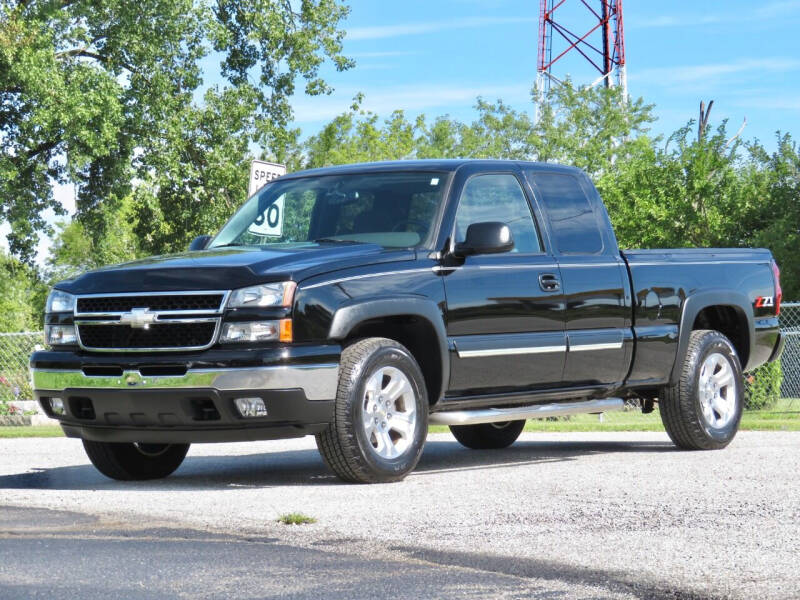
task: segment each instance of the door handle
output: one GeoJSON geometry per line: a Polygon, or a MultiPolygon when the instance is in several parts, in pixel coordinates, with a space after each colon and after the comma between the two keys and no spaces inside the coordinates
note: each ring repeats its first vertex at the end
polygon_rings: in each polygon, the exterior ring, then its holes
{"type": "Polygon", "coordinates": [[[558,291],[560,288],[560,283],[557,276],[553,274],[540,274],[538,278],[540,287],[544,291],[549,292],[558,291]]]}

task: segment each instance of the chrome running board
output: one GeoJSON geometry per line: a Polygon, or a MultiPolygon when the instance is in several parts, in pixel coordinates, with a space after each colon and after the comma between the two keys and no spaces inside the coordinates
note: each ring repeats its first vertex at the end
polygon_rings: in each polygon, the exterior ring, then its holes
{"type": "Polygon", "coordinates": [[[624,400],[620,398],[606,398],[586,401],[563,403],[556,403],[508,408],[496,408],[450,411],[436,412],[429,415],[429,423],[443,425],[468,425],[497,422],[533,419],[589,413],[599,413],[622,409],[624,405],[624,400]]]}

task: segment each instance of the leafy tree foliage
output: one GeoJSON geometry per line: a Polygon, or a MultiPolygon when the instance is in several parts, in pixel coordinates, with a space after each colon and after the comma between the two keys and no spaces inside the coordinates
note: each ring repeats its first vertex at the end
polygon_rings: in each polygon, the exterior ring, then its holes
{"type": "Polygon", "coordinates": [[[359,111],[358,99],[350,111],[336,118],[306,142],[307,166],[313,167],[362,161],[415,158],[498,158],[562,162],[579,166],[594,176],[608,171],[615,162],[624,160],[633,154],[641,144],[639,138],[646,133],[648,124],[654,121],[651,105],[646,105],[641,99],[624,103],[619,89],[593,88],[575,88],[570,85],[552,87],[544,99],[538,119],[533,119],[528,113],[515,110],[500,100],[493,103],[479,98],[476,107],[479,117],[469,125],[445,116],[437,118],[430,124],[424,116],[410,122],[401,111],[396,111],[381,124],[377,115],[359,111]]]}
{"type": "Polygon", "coordinates": [[[9,256],[0,249],[0,333],[28,331],[36,330],[40,325],[40,314],[44,301],[45,288],[37,279],[36,274],[28,266],[9,256]]]}
{"type": "Polygon", "coordinates": [[[139,239],[135,233],[138,223],[132,196],[128,196],[119,202],[105,202],[93,214],[93,223],[105,231],[106,235],[99,239],[91,235],[87,230],[88,225],[84,221],[76,220],[58,225],[58,232],[48,260],[47,277],[54,282],[75,276],[83,272],[110,264],[121,263],[144,255],[139,239]]]}
{"type": "Polygon", "coordinates": [[[598,186],[606,202],[621,243],[630,247],[738,246],[746,243],[748,236],[740,219],[747,210],[753,191],[745,174],[746,166],[739,158],[739,144],[727,137],[724,122],[714,134],[706,133],[701,140],[692,140],[691,123],[669,137],[662,148],[657,144],[640,144],[637,153],[619,163],[614,171],[603,174],[598,181],[598,186]]]}
{"type": "Polygon", "coordinates": [[[105,216],[95,212],[102,203],[130,196],[137,181],[135,199],[143,205],[139,219],[160,218],[153,232],[140,232],[143,247],[152,252],[184,247],[194,227],[218,225],[246,194],[240,173],[246,168],[249,144],[268,149],[278,158],[297,133],[287,127],[291,117],[289,99],[300,79],[310,95],[330,91],[318,72],[323,62],[329,58],[338,70],[352,65],[342,54],[339,23],[348,11],[339,0],[163,0],[26,0],[0,0],[0,197],[4,198],[0,218],[13,227],[9,240],[12,253],[31,262],[39,232],[45,230],[44,209],[62,210],[51,194],[52,182],[75,182],[78,190],[78,218],[96,241],[106,237],[105,216]],[[202,104],[194,99],[202,83],[201,60],[219,60],[223,83],[208,90],[202,104]]]}
{"type": "Polygon", "coordinates": [[[753,206],[748,215],[747,227],[751,228],[753,244],[770,248],[780,266],[784,300],[800,300],[800,151],[790,135],[777,133],[777,151],[769,155],[760,144],[754,143],[749,147],[755,164],[751,173],[751,179],[757,181],[760,194],[753,199],[753,206]]]}

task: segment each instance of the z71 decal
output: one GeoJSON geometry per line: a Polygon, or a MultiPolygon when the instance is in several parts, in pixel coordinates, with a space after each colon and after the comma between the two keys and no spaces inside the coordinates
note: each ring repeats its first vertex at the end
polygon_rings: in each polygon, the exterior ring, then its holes
{"type": "Polygon", "coordinates": [[[769,307],[774,307],[774,296],[764,296],[756,298],[755,305],[756,308],[769,307]]]}

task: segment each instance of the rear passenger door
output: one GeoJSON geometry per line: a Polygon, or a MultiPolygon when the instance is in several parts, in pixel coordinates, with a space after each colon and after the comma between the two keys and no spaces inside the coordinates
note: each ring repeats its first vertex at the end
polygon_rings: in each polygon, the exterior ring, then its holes
{"type": "Polygon", "coordinates": [[[525,170],[547,222],[552,246],[560,268],[566,305],[567,356],[564,372],[564,384],[569,387],[614,385],[621,382],[627,374],[633,343],[630,319],[630,293],[625,265],[621,257],[604,207],[594,187],[585,175],[572,171],[558,172],[529,168],[525,170]]]}

